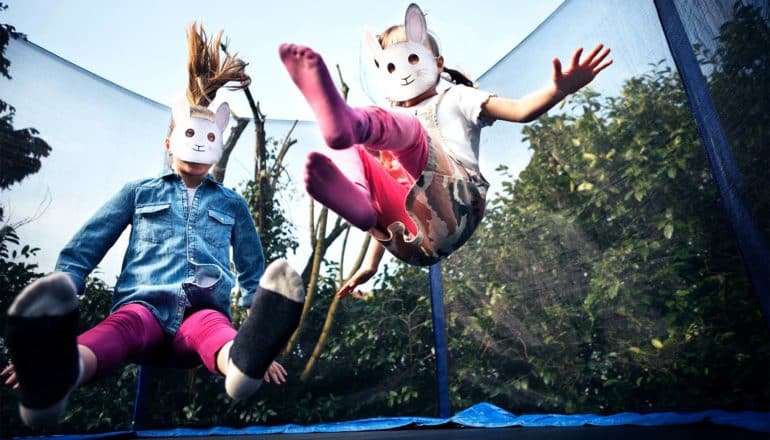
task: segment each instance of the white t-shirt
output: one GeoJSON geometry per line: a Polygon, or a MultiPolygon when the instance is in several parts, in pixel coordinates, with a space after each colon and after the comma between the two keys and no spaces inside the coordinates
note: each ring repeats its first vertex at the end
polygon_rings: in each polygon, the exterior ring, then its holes
{"type": "MultiPolygon", "coordinates": [[[[444,147],[450,151],[463,165],[472,170],[479,172],[479,141],[481,128],[492,124],[494,119],[481,116],[482,105],[488,101],[495,94],[462,85],[454,85],[445,92],[437,109],[437,116],[438,126],[445,143],[444,147]]],[[[407,108],[399,107],[415,115],[420,110],[435,104],[441,94],[434,96],[412,107],[407,108]]]]}
{"type": "Polygon", "coordinates": [[[186,188],[187,192],[187,196],[188,206],[191,206],[197,187],[195,188],[190,188],[188,187],[186,188]]]}

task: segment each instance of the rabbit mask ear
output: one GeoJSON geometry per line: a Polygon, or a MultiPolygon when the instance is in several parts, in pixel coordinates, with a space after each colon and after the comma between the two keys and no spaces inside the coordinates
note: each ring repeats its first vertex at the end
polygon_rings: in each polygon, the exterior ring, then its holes
{"type": "Polygon", "coordinates": [[[174,102],[172,106],[172,118],[175,122],[183,120],[189,118],[190,114],[190,107],[187,98],[183,96],[177,98],[174,102]]]}
{"type": "Polygon", "coordinates": [[[174,157],[184,161],[212,165],[217,162],[222,155],[223,149],[222,133],[229,117],[229,107],[226,103],[219,106],[216,115],[205,109],[191,108],[186,99],[182,98],[175,103],[172,109],[172,116],[174,120],[174,128],[169,137],[169,149],[174,157]]]}
{"type": "Polygon", "coordinates": [[[402,102],[417,97],[437,85],[439,73],[436,57],[426,45],[428,38],[428,32],[423,13],[416,4],[412,4],[407,8],[404,26],[408,41],[388,44],[385,49],[380,48],[381,54],[375,56],[375,60],[385,92],[387,99],[393,102],[402,102]]]}
{"type": "Polygon", "coordinates": [[[427,39],[428,32],[427,25],[424,15],[421,10],[416,4],[413,3],[408,6],[405,16],[405,28],[408,40],[420,44],[424,45],[427,39]]]}
{"type": "Polygon", "coordinates": [[[225,127],[226,127],[229,120],[229,115],[230,111],[229,106],[226,102],[220,105],[215,113],[215,125],[219,128],[220,134],[223,132],[225,127]]]}
{"type": "Polygon", "coordinates": [[[383,51],[381,46],[377,38],[374,34],[371,29],[368,27],[364,29],[364,40],[371,55],[377,60],[381,56],[383,51]]]}

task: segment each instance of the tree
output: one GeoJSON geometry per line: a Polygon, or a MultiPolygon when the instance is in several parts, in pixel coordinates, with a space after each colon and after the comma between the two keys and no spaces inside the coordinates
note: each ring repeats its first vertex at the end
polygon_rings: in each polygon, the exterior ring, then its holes
{"type": "MultiPolygon", "coordinates": [[[[0,170],[0,191],[6,190],[14,184],[22,181],[25,177],[38,171],[41,166],[41,158],[48,156],[52,148],[43,140],[37,136],[38,132],[35,128],[14,129],[13,123],[15,108],[0,98],[0,170]]],[[[17,230],[18,226],[28,221],[28,219],[12,223],[4,217],[4,207],[0,204],[0,328],[5,329],[6,313],[14,295],[30,282],[42,275],[38,270],[37,264],[31,262],[40,249],[23,245],[17,230]]],[[[17,32],[13,26],[0,23],[0,74],[8,80],[12,79],[9,70],[11,61],[5,57],[5,50],[11,39],[25,39],[24,34],[17,32]]],[[[6,402],[16,402],[11,396],[12,392],[3,386],[0,390],[0,419],[9,420],[15,416],[16,406],[6,402]]],[[[9,360],[3,334],[0,338],[0,365],[6,366],[9,360]]],[[[5,437],[7,429],[4,424],[0,431],[0,436],[5,437]]],[[[0,3],[0,11],[7,9],[7,5],[0,3]]]]}
{"type": "MultiPolygon", "coordinates": [[[[588,91],[572,99],[573,112],[543,117],[523,131],[534,153],[530,164],[491,206],[483,229],[445,265],[448,303],[455,336],[450,347],[455,368],[453,382],[466,402],[486,398],[516,411],[612,411],[699,407],[763,407],[770,396],[767,366],[770,356],[770,342],[723,212],[678,77],[669,67],[658,65],[649,73],[627,80],[619,97],[604,98],[588,91]]],[[[767,155],[766,128],[767,100],[756,99],[767,86],[761,48],[770,44],[766,24],[755,11],[737,7],[735,19],[721,28],[718,62],[709,79],[718,108],[729,109],[726,129],[744,155],[745,180],[757,188],[755,195],[760,210],[767,206],[767,195],[759,193],[767,176],[756,160],[767,155]],[[737,72],[752,72],[735,86],[737,72]]]]}
{"type": "MultiPolygon", "coordinates": [[[[0,190],[6,189],[15,183],[19,182],[25,177],[38,171],[41,167],[40,157],[47,157],[51,149],[45,141],[37,136],[38,132],[35,128],[14,129],[13,120],[16,109],[0,98],[0,168],[4,170],[0,177],[0,190]]],[[[0,23],[0,74],[8,80],[12,79],[8,69],[11,63],[5,56],[5,50],[11,39],[26,39],[25,35],[16,31],[14,26],[0,23]]],[[[7,9],[7,5],[0,3],[0,11],[7,9]]],[[[0,220],[2,220],[2,210],[0,206],[0,220]]]]}

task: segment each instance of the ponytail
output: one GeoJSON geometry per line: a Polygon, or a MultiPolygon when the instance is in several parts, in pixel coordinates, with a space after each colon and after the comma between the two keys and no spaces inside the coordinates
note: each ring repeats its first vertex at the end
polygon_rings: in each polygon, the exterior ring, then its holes
{"type": "MultiPolygon", "coordinates": [[[[245,71],[246,63],[235,55],[226,54],[223,59],[219,51],[224,51],[221,45],[223,31],[219,31],[210,40],[202,25],[193,22],[187,29],[188,57],[187,63],[188,79],[186,90],[186,97],[192,111],[213,119],[213,113],[207,108],[214,100],[219,89],[226,86],[230,90],[239,90],[248,87],[252,81],[245,71]],[[232,82],[238,83],[231,85],[227,84],[232,82]]],[[[171,133],[175,125],[172,117],[169,126],[169,134],[171,133]]]]}
{"type": "Polygon", "coordinates": [[[211,104],[215,97],[218,90],[230,82],[235,82],[239,84],[227,87],[231,90],[239,90],[249,86],[251,79],[245,72],[246,63],[237,57],[226,54],[223,60],[220,56],[220,44],[223,32],[219,30],[210,41],[202,26],[194,23],[188,28],[187,34],[188,38],[188,78],[187,97],[190,104],[205,107],[211,104]]]}
{"type": "Polygon", "coordinates": [[[444,72],[449,78],[444,78],[456,85],[462,85],[467,86],[473,88],[477,87],[475,83],[471,80],[463,73],[457,70],[444,67],[444,72]]]}

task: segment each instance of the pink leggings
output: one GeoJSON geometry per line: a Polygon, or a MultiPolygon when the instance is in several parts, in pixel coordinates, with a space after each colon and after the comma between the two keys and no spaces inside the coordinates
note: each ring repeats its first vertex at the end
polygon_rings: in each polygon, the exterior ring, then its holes
{"type": "Polygon", "coordinates": [[[345,176],[352,182],[364,188],[370,193],[373,206],[377,214],[377,224],[384,229],[396,221],[402,221],[412,233],[416,233],[416,226],[408,215],[405,209],[405,200],[412,183],[423,173],[428,157],[428,143],[425,131],[417,117],[397,110],[387,110],[374,106],[358,108],[367,115],[371,124],[371,134],[365,145],[357,145],[344,149],[325,149],[322,154],[330,158],[345,176]],[[385,150],[396,158],[402,169],[400,173],[403,177],[397,178],[398,170],[389,172],[375,156],[366,149],[374,150],[374,155],[379,150],[385,150]]]}
{"type": "Polygon", "coordinates": [[[144,305],[133,303],[122,307],[95,326],[78,337],[78,344],[91,348],[97,359],[97,368],[96,377],[100,377],[127,363],[148,364],[184,368],[190,368],[202,363],[213,374],[221,375],[216,366],[216,355],[223,346],[234,338],[236,331],[227,317],[222,313],[209,309],[199,310],[189,315],[182,323],[177,333],[169,340],[154,315],[144,305]]]}

